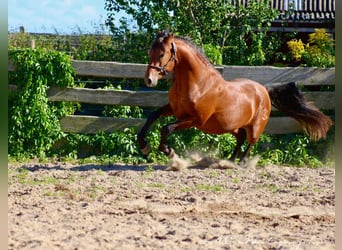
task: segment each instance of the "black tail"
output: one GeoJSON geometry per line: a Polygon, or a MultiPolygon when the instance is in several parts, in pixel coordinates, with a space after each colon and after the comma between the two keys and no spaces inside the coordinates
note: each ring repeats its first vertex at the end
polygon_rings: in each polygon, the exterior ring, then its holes
{"type": "Polygon", "coordinates": [[[310,139],[314,140],[318,140],[322,138],[326,138],[326,134],[329,129],[333,123],[331,119],[320,111],[312,104],[306,101],[303,95],[298,88],[294,82],[289,83],[280,85],[270,86],[267,87],[271,100],[273,106],[277,108],[280,111],[292,117],[298,121],[301,125],[305,133],[309,135],[310,139]]]}

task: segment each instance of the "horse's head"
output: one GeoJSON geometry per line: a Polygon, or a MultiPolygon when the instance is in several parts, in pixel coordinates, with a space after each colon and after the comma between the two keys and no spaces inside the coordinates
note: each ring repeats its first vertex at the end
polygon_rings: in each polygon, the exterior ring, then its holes
{"type": "Polygon", "coordinates": [[[168,73],[173,71],[176,61],[176,47],[174,41],[174,34],[169,34],[166,32],[159,32],[156,39],[152,45],[151,49],[149,51],[149,63],[147,69],[145,73],[145,84],[149,87],[155,87],[161,78],[168,73]]]}

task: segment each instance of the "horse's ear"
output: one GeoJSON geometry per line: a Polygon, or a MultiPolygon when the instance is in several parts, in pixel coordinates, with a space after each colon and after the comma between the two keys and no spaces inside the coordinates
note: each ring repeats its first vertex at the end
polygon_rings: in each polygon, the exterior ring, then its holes
{"type": "Polygon", "coordinates": [[[172,34],[169,34],[166,41],[169,43],[171,43],[173,41],[174,37],[174,33],[170,33],[172,34]]]}

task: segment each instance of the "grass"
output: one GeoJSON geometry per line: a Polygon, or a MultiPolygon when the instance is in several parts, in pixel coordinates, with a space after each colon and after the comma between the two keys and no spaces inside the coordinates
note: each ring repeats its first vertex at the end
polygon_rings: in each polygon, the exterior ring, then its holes
{"type": "Polygon", "coordinates": [[[165,188],[166,185],[162,183],[151,183],[147,185],[148,187],[157,188],[165,188]]]}
{"type": "Polygon", "coordinates": [[[149,166],[145,167],[144,171],[145,175],[145,177],[149,177],[153,174],[154,170],[153,166],[151,165],[147,165],[149,166]]]}
{"type": "Polygon", "coordinates": [[[227,169],[225,172],[228,177],[231,177],[233,174],[233,170],[231,169],[227,169]]]}
{"type": "Polygon", "coordinates": [[[187,192],[185,193],[190,192],[193,190],[191,187],[187,186],[183,187],[182,186],[179,190],[182,192],[187,192]]]}
{"type": "Polygon", "coordinates": [[[239,183],[239,179],[236,177],[234,177],[232,181],[234,181],[232,182],[236,184],[239,183]]]}
{"type": "Polygon", "coordinates": [[[209,173],[209,177],[212,178],[214,178],[218,176],[218,172],[216,171],[210,171],[209,173]]]}
{"type": "Polygon", "coordinates": [[[202,191],[212,191],[216,192],[223,191],[224,189],[221,185],[217,185],[205,184],[198,184],[197,186],[196,184],[196,189],[202,191]]]}
{"type": "Polygon", "coordinates": [[[269,186],[268,184],[268,189],[273,193],[277,193],[279,191],[279,187],[275,184],[270,184],[269,186]]]}

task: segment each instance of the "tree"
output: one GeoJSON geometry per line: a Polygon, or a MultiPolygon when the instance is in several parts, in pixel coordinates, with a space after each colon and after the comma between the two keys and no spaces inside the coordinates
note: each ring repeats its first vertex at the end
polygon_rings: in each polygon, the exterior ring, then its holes
{"type": "Polygon", "coordinates": [[[108,12],[106,24],[108,25],[115,36],[121,35],[131,32],[128,27],[129,20],[136,22],[136,32],[151,34],[155,34],[156,30],[162,30],[167,29],[180,35],[191,37],[195,43],[201,46],[208,45],[218,49],[222,55],[225,64],[262,64],[265,60],[265,56],[262,48],[267,45],[266,33],[276,15],[276,11],[270,8],[270,0],[250,0],[246,6],[237,1],[221,0],[126,0],[105,0],[105,8],[108,12]],[[116,20],[117,15],[121,12],[125,12],[127,17],[116,20]]]}

